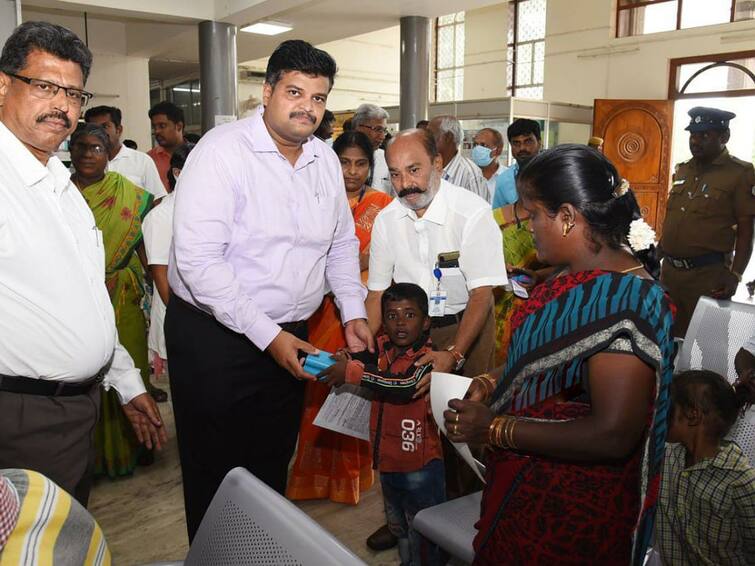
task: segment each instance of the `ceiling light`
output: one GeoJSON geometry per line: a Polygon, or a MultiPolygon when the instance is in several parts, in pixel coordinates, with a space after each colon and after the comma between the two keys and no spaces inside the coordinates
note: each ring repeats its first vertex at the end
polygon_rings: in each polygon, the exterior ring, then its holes
{"type": "Polygon", "coordinates": [[[241,28],[241,31],[249,33],[271,36],[291,31],[293,27],[289,25],[276,22],[259,22],[241,28]]]}

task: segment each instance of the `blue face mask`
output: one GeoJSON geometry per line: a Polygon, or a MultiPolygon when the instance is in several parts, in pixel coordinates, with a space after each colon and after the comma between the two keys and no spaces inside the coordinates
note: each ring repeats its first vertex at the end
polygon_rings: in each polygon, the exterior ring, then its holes
{"type": "Polygon", "coordinates": [[[472,148],[471,155],[471,159],[477,166],[481,167],[485,167],[491,164],[493,160],[492,151],[491,149],[481,145],[477,145],[472,148]]]}

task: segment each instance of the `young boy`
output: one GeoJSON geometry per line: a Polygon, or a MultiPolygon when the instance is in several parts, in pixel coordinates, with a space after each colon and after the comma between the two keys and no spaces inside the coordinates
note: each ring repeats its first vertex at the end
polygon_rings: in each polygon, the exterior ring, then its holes
{"type": "Polygon", "coordinates": [[[669,421],[668,442],[677,444],[667,445],[656,523],[656,547],[665,566],[686,565],[743,565],[755,563],[755,471],[735,443],[722,440],[745,408],[755,401],[755,378],[751,372],[742,376],[733,387],[721,375],[705,370],[691,370],[676,376],[671,386],[672,406],[669,421]]]}
{"type": "Polygon", "coordinates": [[[375,393],[371,413],[371,440],[373,448],[373,466],[379,470],[387,520],[390,531],[397,538],[402,565],[443,564],[440,549],[429,543],[422,544],[420,536],[410,526],[414,515],[421,510],[445,502],[445,478],[439,433],[430,413],[426,396],[416,396],[416,384],[432,369],[429,364],[417,368],[414,363],[432,348],[429,334],[428,297],[419,286],[407,282],[391,285],[384,293],[381,305],[385,335],[378,336],[378,354],[360,353],[348,358],[344,354],[337,356],[339,362],[321,374],[329,385],[339,385],[345,382],[362,385],[375,393]]]}

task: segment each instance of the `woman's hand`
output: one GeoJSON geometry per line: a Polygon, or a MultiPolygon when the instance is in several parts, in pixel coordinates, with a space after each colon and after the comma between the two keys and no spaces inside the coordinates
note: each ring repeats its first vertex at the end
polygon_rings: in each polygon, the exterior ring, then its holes
{"type": "Polygon", "coordinates": [[[468,389],[464,399],[467,400],[479,403],[483,403],[486,399],[487,395],[487,390],[485,386],[480,381],[475,379],[471,383],[468,389]]]}
{"type": "Polygon", "coordinates": [[[444,416],[448,439],[453,442],[460,443],[467,443],[477,445],[483,445],[487,443],[489,438],[489,428],[495,416],[490,408],[479,402],[468,400],[453,399],[449,403],[449,409],[444,412],[444,416]]]}
{"type": "Polygon", "coordinates": [[[506,267],[509,278],[519,275],[522,275],[528,278],[528,280],[518,280],[518,283],[529,292],[538,284],[541,282],[538,273],[532,270],[523,268],[515,267],[508,265],[506,267]]]}

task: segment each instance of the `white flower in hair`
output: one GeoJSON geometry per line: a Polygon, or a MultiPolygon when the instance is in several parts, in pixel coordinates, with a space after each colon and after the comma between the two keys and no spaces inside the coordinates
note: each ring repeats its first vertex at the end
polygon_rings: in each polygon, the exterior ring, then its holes
{"type": "Polygon", "coordinates": [[[620,184],[614,191],[613,195],[615,198],[619,198],[628,192],[630,188],[630,184],[628,180],[623,177],[620,184]]]}
{"type": "Polygon", "coordinates": [[[628,241],[631,248],[635,253],[649,248],[650,246],[655,244],[656,234],[652,227],[647,224],[641,217],[631,222],[628,237],[628,241]]]}

